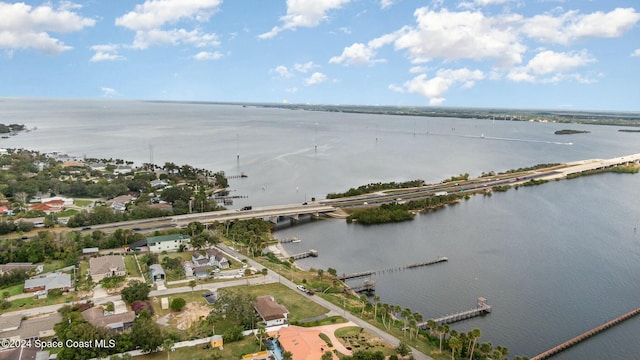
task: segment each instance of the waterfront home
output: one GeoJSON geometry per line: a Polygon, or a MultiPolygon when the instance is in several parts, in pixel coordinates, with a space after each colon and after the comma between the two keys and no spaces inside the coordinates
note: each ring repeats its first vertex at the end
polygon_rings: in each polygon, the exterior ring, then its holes
{"type": "Polygon", "coordinates": [[[169,234],[171,235],[166,235],[150,237],[146,238],[147,245],[151,253],[160,253],[164,251],[170,252],[179,250],[182,245],[185,248],[189,248],[190,241],[190,237],[186,235],[180,234],[169,234]]]}
{"type": "Polygon", "coordinates": [[[126,276],[126,270],[123,257],[119,255],[110,255],[108,256],[96,257],[89,259],[89,274],[94,282],[98,282],[107,277],[126,276]]]}
{"type": "Polygon", "coordinates": [[[269,327],[279,325],[283,325],[288,323],[288,317],[289,311],[282,305],[277,303],[272,296],[268,295],[264,295],[257,298],[253,306],[264,323],[266,327],[269,327]]]}

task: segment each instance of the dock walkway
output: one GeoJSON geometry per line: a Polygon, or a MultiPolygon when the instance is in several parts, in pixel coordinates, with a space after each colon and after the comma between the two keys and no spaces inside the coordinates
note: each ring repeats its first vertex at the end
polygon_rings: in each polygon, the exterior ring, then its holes
{"type": "Polygon", "coordinates": [[[349,274],[345,274],[338,276],[338,279],[342,281],[362,277],[370,276],[375,274],[382,273],[390,271],[394,271],[414,268],[426,266],[448,261],[448,257],[442,257],[442,256],[432,260],[426,261],[424,262],[414,263],[398,267],[390,268],[379,270],[375,270],[359,272],[349,274]]]}
{"type": "Polygon", "coordinates": [[[640,314],[640,307],[639,307],[620,316],[604,324],[598,326],[588,331],[550,349],[542,353],[531,358],[531,360],[540,360],[547,359],[589,338],[634,316],[640,314]]]}
{"type": "MultiPolygon", "coordinates": [[[[487,303],[487,299],[479,296],[476,308],[471,309],[452,314],[447,315],[433,320],[438,325],[451,323],[486,314],[491,312],[491,306],[487,303]]],[[[428,322],[426,321],[418,324],[418,326],[422,327],[426,327],[428,322]]]]}

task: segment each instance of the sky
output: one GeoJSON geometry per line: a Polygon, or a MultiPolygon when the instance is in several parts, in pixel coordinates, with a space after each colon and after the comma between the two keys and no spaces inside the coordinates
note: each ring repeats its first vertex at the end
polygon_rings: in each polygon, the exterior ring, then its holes
{"type": "Polygon", "coordinates": [[[0,97],[65,98],[97,98],[196,101],[421,106],[449,106],[503,108],[640,111],[640,2],[636,0],[431,0],[259,0],[35,1],[15,2],[0,0],[0,97]]]}

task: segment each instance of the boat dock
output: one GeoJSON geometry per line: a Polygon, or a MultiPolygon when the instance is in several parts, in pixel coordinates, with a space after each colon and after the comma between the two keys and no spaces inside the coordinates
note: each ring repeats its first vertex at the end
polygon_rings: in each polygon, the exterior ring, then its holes
{"type": "Polygon", "coordinates": [[[640,314],[640,307],[639,307],[612,320],[604,324],[598,326],[588,331],[552,348],[542,353],[531,358],[531,360],[540,360],[547,359],[599,333],[624,321],[639,314],[640,314]]]}
{"type": "MultiPolygon", "coordinates": [[[[487,303],[487,299],[483,297],[479,297],[476,308],[467,310],[452,314],[447,315],[433,320],[436,324],[447,324],[456,322],[486,314],[491,312],[491,306],[487,303]]],[[[427,321],[421,323],[419,323],[418,326],[423,327],[427,327],[427,321]]]]}
{"type": "Polygon", "coordinates": [[[375,281],[371,279],[367,279],[361,284],[356,286],[350,287],[347,289],[356,293],[363,293],[361,292],[371,293],[375,292],[375,281]]]}
{"type": "Polygon", "coordinates": [[[243,172],[239,175],[233,175],[225,177],[229,180],[230,179],[246,178],[249,176],[247,175],[243,172]]]}
{"type": "Polygon", "coordinates": [[[284,239],[279,239],[278,242],[281,243],[300,243],[301,241],[300,239],[294,236],[284,239]]]}
{"type": "Polygon", "coordinates": [[[414,263],[399,267],[395,268],[389,268],[380,270],[376,270],[359,272],[348,274],[343,274],[337,278],[342,281],[361,277],[365,277],[373,275],[379,273],[383,273],[389,271],[395,271],[409,269],[426,266],[448,261],[448,257],[442,257],[442,256],[432,260],[424,262],[414,263]]]}
{"type": "Polygon", "coordinates": [[[306,251],[301,253],[295,254],[291,256],[295,260],[301,259],[309,257],[318,257],[318,251],[314,249],[310,249],[306,251]]]}

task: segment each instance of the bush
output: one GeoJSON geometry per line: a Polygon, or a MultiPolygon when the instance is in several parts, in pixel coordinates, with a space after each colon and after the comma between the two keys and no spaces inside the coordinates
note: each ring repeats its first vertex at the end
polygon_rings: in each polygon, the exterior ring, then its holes
{"type": "Polygon", "coordinates": [[[60,297],[62,294],[62,290],[60,289],[51,289],[53,290],[49,290],[48,295],[49,297],[54,298],[60,297]]]}
{"type": "Polygon", "coordinates": [[[132,310],[137,314],[138,314],[143,311],[148,311],[150,315],[154,315],[154,311],[152,306],[150,302],[146,301],[135,301],[131,306],[132,310]]]}
{"type": "Polygon", "coordinates": [[[179,311],[183,309],[186,305],[186,301],[182,298],[175,298],[171,301],[170,306],[171,310],[175,311],[179,311]]]}
{"type": "Polygon", "coordinates": [[[11,302],[10,302],[6,300],[0,300],[0,309],[4,310],[10,308],[12,306],[11,302]]]}

